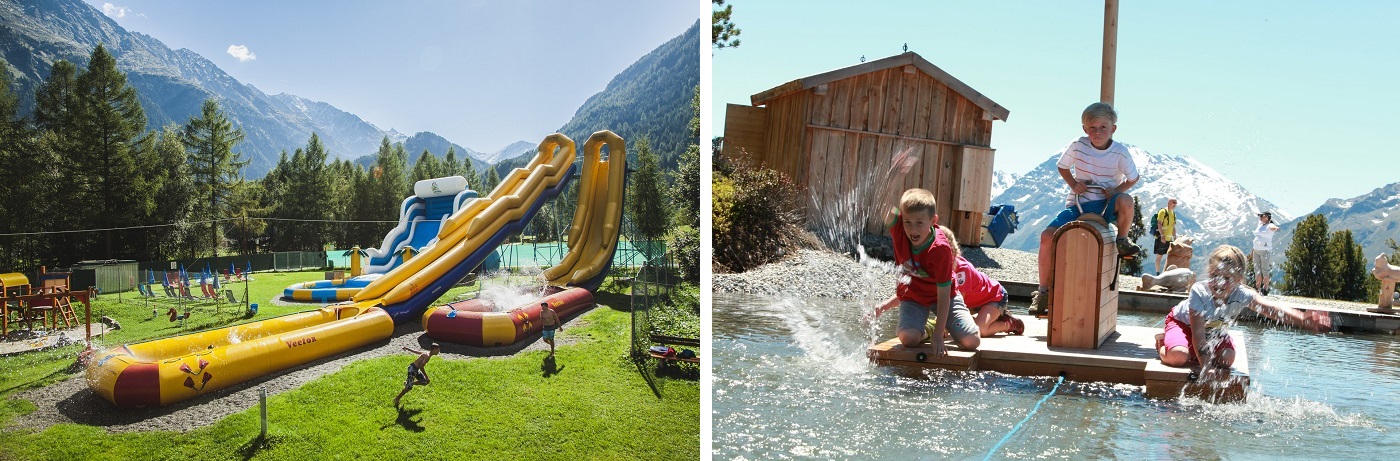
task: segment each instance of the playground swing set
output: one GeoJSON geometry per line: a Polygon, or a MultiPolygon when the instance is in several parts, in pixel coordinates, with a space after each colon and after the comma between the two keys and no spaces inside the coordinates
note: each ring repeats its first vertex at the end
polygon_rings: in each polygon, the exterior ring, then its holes
{"type": "Polygon", "coordinates": [[[21,273],[10,273],[0,274],[0,335],[9,340],[13,334],[22,331],[33,333],[43,330],[58,332],[76,327],[79,323],[74,307],[74,302],[81,302],[85,308],[84,324],[87,344],[91,347],[91,300],[95,293],[94,289],[70,291],[70,272],[49,272],[41,266],[38,277],[39,284],[31,285],[28,277],[21,273]],[[18,326],[23,323],[23,329],[11,330],[11,322],[18,326]],[[37,320],[38,328],[34,325],[37,320]]]}

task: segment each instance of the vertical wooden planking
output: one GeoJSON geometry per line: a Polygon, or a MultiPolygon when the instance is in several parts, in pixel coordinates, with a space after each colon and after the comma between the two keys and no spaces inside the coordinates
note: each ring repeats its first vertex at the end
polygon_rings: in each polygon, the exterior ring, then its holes
{"type": "Polygon", "coordinates": [[[848,127],[855,130],[866,131],[868,127],[870,88],[872,77],[868,74],[864,74],[856,77],[852,89],[850,115],[848,127]]]}
{"type": "Polygon", "coordinates": [[[929,137],[933,139],[947,141],[948,139],[944,125],[944,121],[947,116],[947,112],[946,107],[949,102],[948,87],[940,83],[935,83],[933,91],[933,101],[931,105],[931,116],[929,128],[929,137]]]}
{"type": "Polygon", "coordinates": [[[952,166],[957,154],[956,146],[945,145],[939,145],[938,182],[938,188],[936,192],[940,214],[948,219],[953,211],[953,202],[954,190],[957,186],[956,173],[952,166]]]}
{"type": "Polygon", "coordinates": [[[807,138],[810,145],[810,158],[807,173],[802,184],[808,188],[808,194],[818,200],[822,198],[821,193],[824,188],[824,180],[826,173],[826,159],[828,155],[828,138],[827,133],[819,128],[808,128],[809,132],[807,138]]]}
{"type": "Polygon", "coordinates": [[[733,104],[728,104],[726,108],[725,129],[725,139],[722,155],[732,158],[738,155],[741,149],[757,157],[762,157],[766,148],[767,138],[768,110],[762,107],[756,107],[733,104]]]}
{"type": "Polygon", "coordinates": [[[911,75],[904,73],[899,67],[885,70],[889,77],[889,82],[886,88],[884,112],[879,132],[889,134],[896,134],[900,116],[904,82],[911,75]]]}
{"type": "Polygon", "coordinates": [[[914,109],[914,125],[911,136],[928,139],[929,137],[929,125],[932,114],[932,106],[934,98],[934,91],[936,83],[933,79],[924,75],[920,74],[918,81],[918,95],[916,99],[916,105],[914,109]]]}
{"type": "Polygon", "coordinates": [[[850,100],[857,78],[846,78],[833,83],[834,87],[835,97],[833,101],[834,106],[828,126],[843,128],[849,128],[849,124],[851,109],[851,102],[850,100]]]}
{"type": "Polygon", "coordinates": [[[885,94],[887,90],[889,72],[886,70],[882,70],[871,73],[871,81],[869,87],[870,94],[868,110],[867,114],[868,118],[866,131],[879,132],[881,128],[881,123],[885,106],[885,94]]]}
{"type": "Polygon", "coordinates": [[[830,115],[834,104],[834,95],[832,92],[832,84],[828,83],[813,89],[809,90],[808,116],[808,123],[820,126],[829,126],[830,115]],[[817,91],[824,87],[826,91],[817,91]]]}
{"type": "MultiPolygon", "coordinates": [[[[878,137],[874,136],[862,135],[860,148],[851,159],[850,169],[851,180],[848,184],[846,191],[853,191],[859,185],[861,181],[869,181],[869,167],[868,158],[875,158],[876,145],[879,141],[878,137]]],[[[856,200],[879,200],[872,198],[861,198],[861,196],[857,196],[856,200]]],[[[879,230],[873,230],[867,225],[867,233],[874,233],[879,230]]],[[[863,203],[855,203],[855,206],[861,206],[863,203]]],[[[872,217],[872,220],[878,220],[878,217],[872,217]]],[[[870,213],[873,214],[882,214],[880,213],[870,213]]]]}
{"type": "Polygon", "coordinates": [[[924,77],[921,72],[917,71],[913,73],[906,73],[902,89],[902,93],[898,127],[895,133],[901,136],[913,136],[913,130],[917,117],[917,101],[920,82],[924,77]]]}

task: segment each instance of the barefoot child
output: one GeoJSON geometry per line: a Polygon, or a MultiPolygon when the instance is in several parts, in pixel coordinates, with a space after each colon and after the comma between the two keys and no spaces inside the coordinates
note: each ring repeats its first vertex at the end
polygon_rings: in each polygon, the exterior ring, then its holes
{"type": "Polygon", "coordinates": [[[550,352],[549,357],[554,357],[555,345],[554,339],[556,330],[561,329],[560,321],[557,314],[547,302],[540,302],[541,314],[541,320],[543,327],[542,338],[550,347],[550,352]]]}
{"type": "Polygon", "coordinates": [[[430,383],[430,379],[426,373],[425,365],[433,355],[437,355],[440,351],[440,345],[437,343],[432,343],[428,352],[421,351],[413,349],[407,347],[403,347],[404,350],[417,355],[417,358],[407,367],[407,377],[404,388],[394,399],[394,406],[398,408],[401,397],[411,390],[414,385],[426,385],[430,383]]]}
{"type": "Polygon", "coordinates": [[[1325,332],[1331,330],[1331,319],[1325,311],[1304,311],[1292,308],[1270,299],[1244,286],[1246,265],[1244,253],[1234,246],[1223,245],[1212,251],[1207,264],[1207,277],[1191,286],[1187,299],[1178,304],[1166,317],[1164,334],[1157,347],[1162,364],[1175,367],[1201,365],[1208,373],[1212,367],[1221,368],[1216,373],[1227,372],[1235,360],[1235,348],[1226,330],[1246,307],[1266,317],[1294,326],[1318,332],[1325,332]]]}

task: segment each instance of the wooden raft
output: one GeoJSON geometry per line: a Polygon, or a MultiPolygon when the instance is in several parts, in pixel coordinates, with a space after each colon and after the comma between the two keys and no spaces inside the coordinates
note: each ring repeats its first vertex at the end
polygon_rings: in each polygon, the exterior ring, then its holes
{"type": "Polygon", "coordinates": [[[962,351],[951,343],[947,344],[948,356],[936,360],[931,357],[931,348],[927,345],[911,348],[903,347],[896,338],[868,348],[869,357],[876,363],[913,369],[936,368],[958,371],[992,371],[1021,376],[1057,376],[1064,372],[1067,380],[1083,382],[1106,382],[1145,386],[1147,397],[1167,399],[1187,395],[1214,402],[1244,401],[1250,381],[1246,345],[1239,331],[1231,331],[1237,357],[1229,379],[1218,387],[1190,380],[1192,369],[1167,367],[1161,363],[1155,350],[1155,335],[1161,332],[1161,328],[1119,326],[1116,333],[1096,349],[1049,346],[1046,322],[1032,317],[1016,316],[1025,322],[1026,330],[1023,336],[1000,336],[983,338],[978,351],[962,351]]]}
{"type": "Polygon", "coordinates": [[[1051,345],[1059,347],[1097,348],[1115,332],[1118,304],[1117,269],[1118,255],[1112,232],[1108,225],[1098,220],[1082,220],[1071,222],[1059,228],[1054,235],[1053,267],[1049,319],[1049,340],[1051,345]]]}

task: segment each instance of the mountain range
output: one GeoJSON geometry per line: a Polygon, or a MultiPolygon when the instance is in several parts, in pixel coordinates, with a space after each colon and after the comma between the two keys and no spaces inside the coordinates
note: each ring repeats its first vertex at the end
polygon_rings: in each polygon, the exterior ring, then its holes
{"type": "MultiPolygon", "coordinates": [[[[250,178],[260,178],[275,165],[280,153],[303,147],[315,132],[333,158],[363,162],[377,151],[382,139],[403,143],[412,163],[424,149],[441,158],[451,146],[460,157],[469,154],[476,165],[484,166],[533,152],[536,143],[521,140],[493,153],[479,152],[427,131],[408,136],[392,129],[385,130],[331,104],[288,94],[269,95],[250,84],[241,83],[204,57],[188,49],[172,50],[154,37],[127,30],[82,0],[27,0],[22,2],[0,1],[0,56],[13,75],[22,115],[32,115],[35,91],[48,77],[55,60],[66,60],[84,68],[91,51],[101,43],[116,58],[118,68],[127,74],[129,84],[136,89],[148,119],[147,127],[153,130],[172,123],[181,124],[198,115],[204,99],[215,98],[230,120],[245,131],[245,141],[234,148],[251,161],[243,173],[250,178]]],[[[688,31],[653,51],[613,79],[607,88],[591,97],[560,131],[578,139],[606,127],[631,140],[644,134],[651,138],[654,147],[681,145],[690,115],[689,96],[699,80],[698,21],[688,31]]]]}
{"type": "MultiPolygon", "coordinates": [[[[1202,264],[1209,250],[1221,244],[1230,244],[1247,251],[1252,248],[1253,232],[1258,225],[1257,212],[1269,210],[1282,229],[1274,238],[1279,249],[1288,247],[1297,219],[1282,212],[1271,202],[1252,193],[1209,166],[1188,156],[1170,156],[1151,153],[1137,146],[1128,145],[1141,179],[1130,193],[1138,198],[1143,215],[1143,224],[1149,226],[1151,214],[1164,206],[1168,197],[1177,197],[1178,235],[1193,238],[1197,265],[1202,264]]],[[[993,193],[992,204],[1014,204],[1019,218],[1019,228],[1003,240],[1002,247],[1027,251],[1038,251],[1040,232],[1066,204],[1068,191],[1055,165],[1058,156],[1053,156],[1020,177],[999,171],[994,176],[994,191],[999,181],[1011,180],[1000,193],[993,193]]],[[[1362,196],[1349,199],[1331,199],[1310,214],[1321,214],[1329,220],[1329,231],[1352,228],[1353,236],[1369,257],[1390,251],[1384,244],[1388,238],[1400,238],[1400,183],[1394,183],[1362,196]]],[[[1151,252],[1152,237],[1148,233],[1136,243],[1151,252]]],[[[1283,251],[1277,251],[1274,257],[1280,263],[1285,256],[1283,251]]]]}

